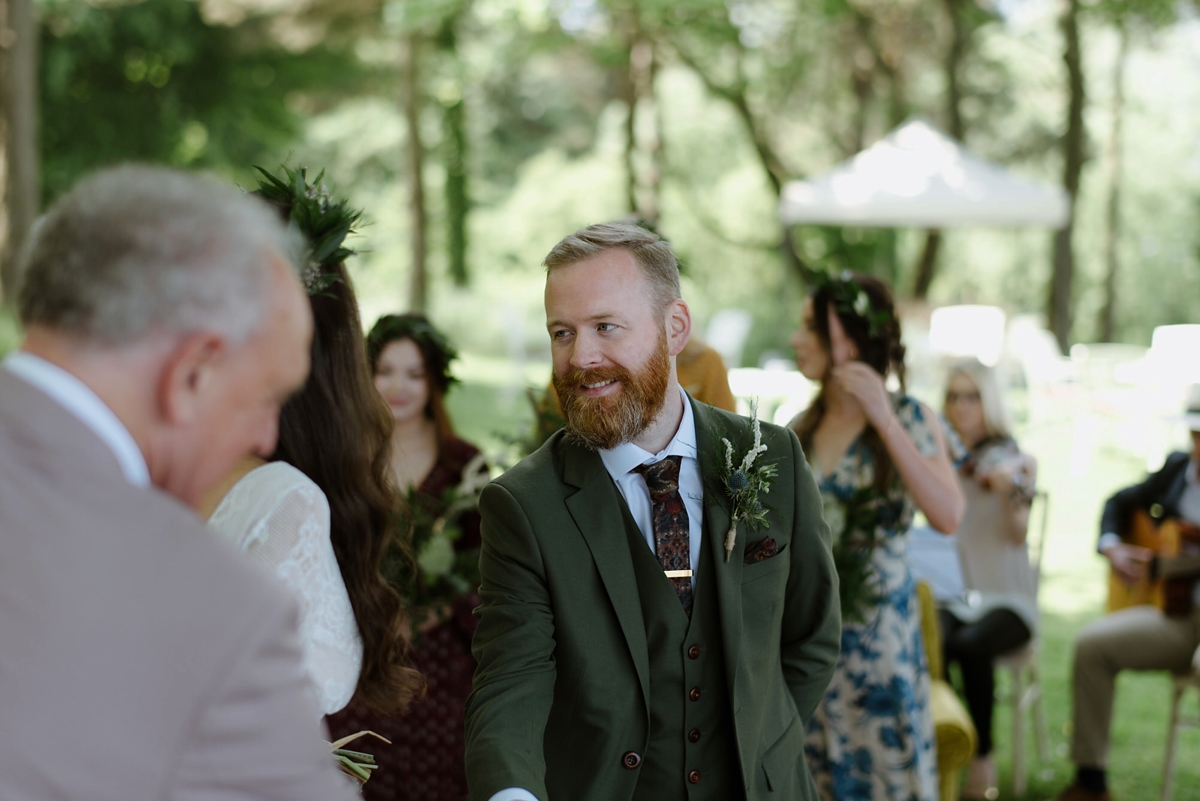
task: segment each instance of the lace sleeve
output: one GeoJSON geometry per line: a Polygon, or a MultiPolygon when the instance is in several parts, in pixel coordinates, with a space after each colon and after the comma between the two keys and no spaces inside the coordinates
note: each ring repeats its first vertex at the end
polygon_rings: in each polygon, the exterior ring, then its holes
{"type": "Polygon", "coordinates": [[[325,496],[318,487],[292,467],[290,475],[254,476],[274,465],[268,465],[244,477],[225,500],[210,522],[278,578],[298,601],[300,608],[299,630],[304,649],[305,665],[323,714],[335,712],[347,705],[356,688],[362,659],[361,641],[351,605],[330,540],[329,508],[325,496]],[[254,477],[248,486],[241,485],[254,477]]]}

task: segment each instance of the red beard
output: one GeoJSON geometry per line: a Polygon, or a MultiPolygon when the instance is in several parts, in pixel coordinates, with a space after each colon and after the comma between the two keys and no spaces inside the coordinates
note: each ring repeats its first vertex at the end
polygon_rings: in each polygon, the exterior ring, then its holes
{"type": "Polygon", "coordinates": [[[573,369],[563,376],[554,375],[554,384],[566,423],[567,434],[580,445],[595,450],[607,450],[634,439],[652,423],[664,406],[670,373],[670,360],[665,331],[660,333],[659,344],[642,369],[635,374],[620,366],[583,370],[573,369]],[[583,386],[611,380],[620,382],[620,391],[613,395],[594,398],[585,397],[581,393],[583,386]]]}

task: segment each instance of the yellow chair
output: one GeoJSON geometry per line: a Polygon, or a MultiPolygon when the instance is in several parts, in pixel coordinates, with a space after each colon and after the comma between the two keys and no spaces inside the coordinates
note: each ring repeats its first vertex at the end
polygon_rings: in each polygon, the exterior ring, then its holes
{"type": "Polygon", "coordinates": [[[924,582],[918,582],[917,588],[921,614],[921,624],[931,679],[930,702],[935,731],[941,801],[957,801],[959,797],[959,776],[961,769],[970,764],[977,746],[977,733],[968,713],[958,696],[945,679],[941,640],[935,601],[930,587],[924,582]]]}

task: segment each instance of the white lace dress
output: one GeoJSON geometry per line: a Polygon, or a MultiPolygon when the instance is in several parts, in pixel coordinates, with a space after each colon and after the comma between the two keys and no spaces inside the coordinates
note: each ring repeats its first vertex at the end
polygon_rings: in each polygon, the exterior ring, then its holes
{"type": "Polygon", "coordinates": [[[357,684],[362,660],[362,644],[350,600],[330,541],[330,512],[325,494],[306,475],[285,462],[273,462],[250,471],[227,493],[209,520],[210,525],[282,581],[300,604],[299,632],[303,643],[305,667],[323,715],[335,712],[348,705],[357,684]]]}

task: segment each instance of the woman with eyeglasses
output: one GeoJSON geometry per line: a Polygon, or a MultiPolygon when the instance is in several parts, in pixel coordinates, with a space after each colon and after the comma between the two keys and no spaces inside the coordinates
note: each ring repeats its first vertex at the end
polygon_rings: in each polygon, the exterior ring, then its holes
{"type": "Polygon", "coordinates": [[[995,798],[989,791],[996,787],[996,768],[992,755],[992,716],[994,701],[994,659],[1029,642],[1037,626],[1036,582],[1026,551],[1026,536],[1036,477],[1036,459],[1017,448],[994,372],[972,357],[954,364],[949,372],[944,399],[944,414],[969,452],[958,471],[959,482],[968,505],[955,536],[967,595],[940,610],[946,664],[959,662],[965,699],[978,734],[978,748],[963,791],[963,799],[995,798]]]}

